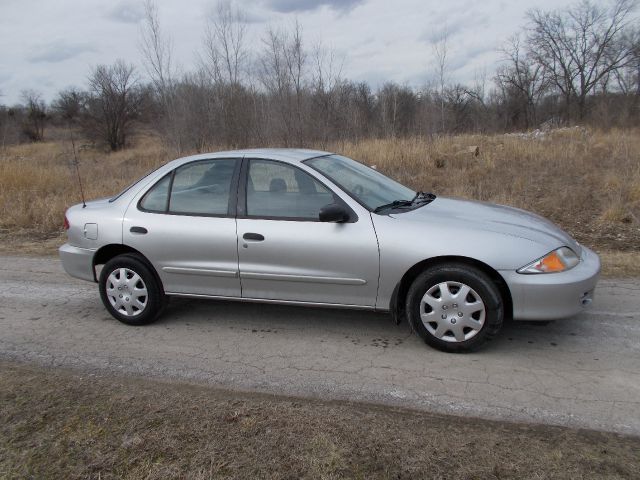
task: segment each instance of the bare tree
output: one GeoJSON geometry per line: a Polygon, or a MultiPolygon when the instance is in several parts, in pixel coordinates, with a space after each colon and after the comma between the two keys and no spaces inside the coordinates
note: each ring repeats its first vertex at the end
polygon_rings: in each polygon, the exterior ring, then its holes
{"type": "Polygon", "coordinates": [[[336,87],[340,82],[344,62],[344,58],[338,59],[336,53],[333,49],[327,49],[320,43],[315,46],[313,53],[313,64],[312,85],[315,90],[324,91],[330,91],[336,87]]]}
{"type": "Polygon", "coordinates": [[[87,100],[87,93],[75,88],[68,88],[59,92],[57,97],[51,104],[51,109],[62,119],[69,123],[75,122],[79,119],[86,108],[87,100]]]}
{"type": "Polygon", "coordinates": [[[476,98],[467,87],[461,84],[456,84],[445,89],[444,95],[447,107],[451,114],[451,128],[456,133],[460,133],[469,129],[469,126],[472,125],[471,118],[473,105],[476,98]]]}
{"type": "Polygon", "coordinates": [[[308,85],[307,72],[307,53],[303,44],[301,25],[296,21],[291,32],[281,30],[269,29],[263,41],[265,47],[261,59],[261,80],[264,86],[274,99],[273,106],[278,111],[282,124],[283,139],[286,145],[302,145],[305,128],[305,100],[308,85]]]}
{"type": "Polygon", "coordinates": [[[183,100],[176,95],[176,85],[178,72],[173,64],[173,44],[171,39],[162,28],[156,3],[152,0],[145,0],[144,6],[145,14],[140,33],[140,48],[147,73],[151,80],[156,97],[159,103],[159,111],[155,121],[167,141],[180,153],[185,147],[185,137],[184,125],[179,124],[185,119],[177,113],[181,109],[179,103],[183,100]]]}
{"type": "MultiPolygon", "coordinates": [[[[250,40],[246,17],[232,0],[217,2],[207,21],[197,70],[179,74],[173,65],[172,43],[161,25],[155,0],[145,0],[145,20],[141,32],[140,48],[151,84],[139,85],[131,65],[100,66],[92,72],[89,92],[63,90],[51,107],[61,118],[79,118],[90,133],[115,149],[123,147],[136,119],[150,122],[178,151],[254,145],[260,143],[296,146],[378,136],[393,137],[452,132],[494,132],[558,121],[559,113],[583,123],[617,126],[637,125],[640,115],[640,29],[632,24],[634,0],[585,0],[566,10],[530,12],[527,34],[520,39],[516,37],[503,50],[505,62],[495,74],[495,89],[488,86],[482,71],[468,84],[454,83],[450,77],[451,52],[446,28],[432,39],[433,78],[421,89],[386,81],[374,90],[365,82],[355,83],[342,77],[342,60],[331,50],[320,45],[308,49],[299,22],[283,28],[269,28],[257,50],[250,40]],[[141,118],[141,101],[145,100],[144,114],[141,118]]],[[[18,141],[26,115],[23,106],[2,113],[11,130],[9,142],[18,141]]]]}
{"type": "Polygon", "coordinates": [[[296,19],[294,26],[289,42],[284,51],[284,56],[287,70],[294,90],[295,108],[296,143],[301,146],[303,143],[303,127],[304,123],[303,114],[303,91],[305,87],[305,70],[307,58],[307,53],[303,46],[302,33],[302,27],[296,19]]]}
{"type": "Polygon", "coordinates": [[[340,107],[339,102],[339,88],[342,80],[341,75],[343,62],[337,59],[335,51],[324,47],[319,43],[314,49],[312,58],[313,64],[312,82],[311,87],[316,123],[315,130],[318,132],[323,146],[326,144],[332,131],[332,125],[336,122],[337,112],[340,107]]]}
{"type": "Polygon", "coordinates": [[[247,144],[252,126],[251,117],[247,115],[247,109],[251,108],[251,103],[249,97],[247,77],[249,58],[246,35],[246,19],[242,10],[229,0],[222,0],[217,4],[215,9],[208,17],[205,31],[204,44],[204,54],[201,59],[202,67],[210,76],[219,109],[219,115],[223,118],[221,141],[226,144],[236,146],[247,144]]]}
{"type": "Polygon", "coordinates": [[[211,147],[220,144],[220,133],[223,121],[218,114],[219,104],[211,79],[205,70],[201,69],[193,73],[187,73],[176,85],[175,95],[177,100],[174,114],[175,124],[178,129],[183,147],[189,149],[194,149],[198,152],[202,152],[211,147]]]}
{"type": "Polygon", "coordinates": [[[578,118],[583,119],[586,112],[586,99],[605,78],[631,61],[632,54],[627,43],[622,40],[631,14],[635,7],[635,0],[614,0],[605,6],[593,3],[589,0],[583,0],[569,9],[547,12],[535,9],[528,13],[529,25],[528,40],[531,54],[537,63],[542,66],[552,82],[564,97],[567,116],[571,114],[571,108],[576,102],[578,118]]]}
{"type": "Polygon", "coordinates": [[[223,0],[218,3],[213,13],[208,17],[205,32],[204,48],[205,52],[205,64],[211,75],[217,82],[224,82],[232,85],[240,84],[242,79],[241,75],[246,68],[246,63],[248,59],[248,51],[246,43],[246,22],[244,13],[234,4],[229,0],[223,0]]]}
{"type": "Polygon", "coordinates": [[[22,100],[25,108],[25,118],[22,127],[23,134],[31,141],[42,141],[44,137],[44,130],[46,118],[46,106],[41,94],[33,90],[24,90],[21,95],[22,100]]]}
{"type": "MultiPolygon", "coordinates": [[[[2,104],[0,104],[0,127],[2,131],[2,140],[0,143],[0,149],[4,150],[6,145],[9,120],[9,110],[2,104]]],[[[0,97],[4,96],[1,90],[0,92],[0,97]]]]}
{"type": "Polygon", "coordinates": [[[448,30],[445,28],[438,39],[432,44],[434,59],[435,59],[438,81],[440,104],[441,127],[443,132],[446,130],[445,121],[445,90],[448,79],[448,30]]]}
{"type": "Polygon", "coordinates": [[[270,106],[276,111],[279,125],[272,125],[273,135],[277,135],[283,138],[285,145],[289,145],[292,136],[293,122],[290,113],[290,83],[285,63],[284,54],[286,40],[283,32],[270,28],[263,39],[264,48],[260,60],[260,80],[271,98],[270,106]]]}
{"type": "Polygon", "coordinates": [[[172,64],[173,46],[170,38],[162,31],[159,19],[157,5],[153,0],[145,0],[144,5],[145,15],[140,35],[141,39],[140,47],[147,72],[159,94],[163,97],[168,97],[175,75],[172,64]]]}
{"type": "Polygon", "coordinates": [[[415,94],[409,87],[400,85],[393,83],[386,83],[377,93],[380,115],[380,121],[382,128],[383,135],[387,137],[407,136],[411,133],[415,122],[415,118],[417,110],[417,98],[415,94]]]}
{"type": "Polygon", "coordinates": [[[516,35],[509,40],[509,44],[503,48],[502,52],[507,63],[498,69],[496,80],[505,92],[513,92],[515,99],[522,107],[524,122],[524,128],[528,129],[537,124],[537,107],[540,99],[547,90],[549,83],[543,65],[534,61],[531,55],[523,52],[520,37],[516,35]]]}
{"type": "MultiPolygon", "coordinates": [[[[0,104],[0,127],[2,130],[2,140],[0,144],[0,149],[5,149],[7,127],[8,121],[8,116],[6,107],[2,104],[0,104]]],[[[0,89],[0,97],[5,96],[0,89]]]]}
{"type": "Polygon", "coordinates": [[[629,29],[626,33],[624,40],[627,44],[630,52],[631,58],[627,65],[623,68],[618,69],[614,73],[615,80],[618,88],[623,94],[640,96],[640,27],[636,26],[635,28],[629,29]]]}
{"type": "Polygon", "coordinates": [[[118,60],[110,66],[100,65],[96,67],[89,78],[89,96],[83,124],[90,134],[107,143],[111,150],[117,150],[126,146],[126,141],[132,130],[133,122],[140,116],[144,94],[138,83],[134,66],[126,63],[122,60],[118,60]]]}

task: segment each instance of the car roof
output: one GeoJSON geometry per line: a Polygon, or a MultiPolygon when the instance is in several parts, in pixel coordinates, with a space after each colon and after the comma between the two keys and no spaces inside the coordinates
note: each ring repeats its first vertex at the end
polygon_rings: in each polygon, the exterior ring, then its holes
{"type": "Polygon", "coordinates": [[[185,163],[190,161],[217,158],[255,158],[277,160],[292,163],[300,162],[308,159],[332,154],[330,152],[308,149],[286,148],[260,148],[258,149],[252,149],[234,150],[206,153],[189,156],[178,159],[170,163],[185,163]]]}
{"type": "Polygon", "coordinates": [[[188,156],[172,160],[146,175],[109,200],[112,202],[121,198],[128,198],[128,194],[136,191],[133,187],[142,184],[147,180],[154,182],[159,178],[176,168],[184,164],[194,161],[220,158],[225,159],[232,159],[253,158],[282,161],[289,163],[296,163],[309,159],[333,154],[330,152],[308,149],[282,148],[260,148],[258,149],[250,149],[225,151],[206,153],[188,156]]]}

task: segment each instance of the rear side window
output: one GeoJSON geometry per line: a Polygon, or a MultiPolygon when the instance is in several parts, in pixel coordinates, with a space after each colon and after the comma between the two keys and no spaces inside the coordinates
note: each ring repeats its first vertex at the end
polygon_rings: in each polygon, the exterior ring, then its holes
{"type": "Polygon", "coordinates": [[[231,185],[236,164],[236,160],[208,160],[193,162],[182,166],[162,179],[147,192],[140,202],[140,208],[146,211],[161,213],[170,213],[195,216],[228,215],[231,185]]]}
{"type": "Polygon", "coordinates": [[[169,213],[216,215],[226,215],[228,211],[231,184],[236,161],[232,160],[214,160],[192,163],[181,167],[176,170],[170,196],[169,213]]]}

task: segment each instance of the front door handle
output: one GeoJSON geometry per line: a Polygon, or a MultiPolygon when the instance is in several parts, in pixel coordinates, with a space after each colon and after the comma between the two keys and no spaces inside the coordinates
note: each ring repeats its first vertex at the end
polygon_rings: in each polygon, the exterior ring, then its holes
{"type": "Polygon", "coordinates": [[[264,240],[264,236],[260,234],[256,233],[245,233],[243,236],[244,241],[245,240],[258,241],[262,241],[264,240]]]}
{"type": "Polygon", "coordinates": [[[133,226],[130,228],[130,232],[133,233],[140,234],[144,234],[148,233],[148,230],[146,228],[138,226],[133,226]]]}

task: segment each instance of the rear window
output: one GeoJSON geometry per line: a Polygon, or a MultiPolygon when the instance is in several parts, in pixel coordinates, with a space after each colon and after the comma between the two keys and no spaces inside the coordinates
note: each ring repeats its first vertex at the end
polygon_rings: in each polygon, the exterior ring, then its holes
{"type": "Polygon", "coordinates": [[[175,171],[169,199],[169,213],[201,215],[226,215],[228,211],[232,179],[236,164],[236,160],[212,160],[196,162],[182,166],[175,171]]]}
{"type": "Polygon", "coordinates": [[[156,169],[155,169],[148,172],[140,178],[128,186],[118,194],[111,198],[109,200],[110,203],[115,201],[123,195],[128,191],[134,186],[143,180],[156,171],[158,170],[156,169]]]}

